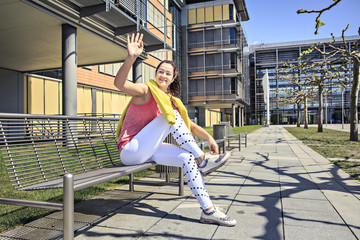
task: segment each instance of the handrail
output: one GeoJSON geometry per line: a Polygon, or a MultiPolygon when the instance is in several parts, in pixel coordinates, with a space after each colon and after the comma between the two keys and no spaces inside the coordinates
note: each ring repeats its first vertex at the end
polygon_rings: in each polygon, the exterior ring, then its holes
{"type": "Polygon", "coordinates": [[[29,114],[9,113],[0,113],[0,118],[9,119],[25,119],[23,118],[32,119],[47,119],[66,120],[108,120],[115,121],[113,120],[118,120],[121,118],[109,117],[88,117],[78,116],[58,115],[45,115],[29,114]]]}

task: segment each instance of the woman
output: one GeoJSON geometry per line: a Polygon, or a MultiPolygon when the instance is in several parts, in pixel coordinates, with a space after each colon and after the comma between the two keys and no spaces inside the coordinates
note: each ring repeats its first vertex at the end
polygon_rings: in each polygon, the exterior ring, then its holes
{"type": "Polygon", "coordinates": [[[237,222],[223,213],[213,205],[206,190],[202,176],[212,172],[225,163],[230,154],[218,155],[218,146],[213,138],[202,128],[194,123],[188,118],[186,109],[179,98],[173,97],[179,95],[180,91],[179,75],[173,61],[164,61],[159,64],[156,70],[156,79],[145,83],[133,83],[126,80],[129,71],[136,59],[143,51],[142,34],[127,36],[127,43],[128,56],[115,77],[114,85],[120,90],[133,97],[124,111],[120,120],[117,131],[119,138],[118,147],[122,162],[126,165],[140,164],[149,161],[153,161],[159,164],[184,168],[184,175],[190,188],[199,202],[203,210],[200,221],[206,223],[214,223],[225,226],[234,226],[237,222]],[[196,144],[191,134],[208,141],[211,155],[206,156],[196,144]],[[170,132],[180,147],[162,143],[170,132]]]}

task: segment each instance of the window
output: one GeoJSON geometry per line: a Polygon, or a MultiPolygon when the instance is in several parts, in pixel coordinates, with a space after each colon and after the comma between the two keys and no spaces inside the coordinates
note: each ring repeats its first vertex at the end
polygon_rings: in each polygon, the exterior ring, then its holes
{"type": "Polygon", "coordinates": [[[223,66],[221,65],[223,65],[222,60],[221,53],[217,54],[213,54],[216,56],[214,56],[214,60],[215,64],[214,65],[214,69],[219,70],[217,69],[222,69],[223,66]]]}
{"type": "MultiPolygon", "coordinates": [[[[116,76],[116,75],[118,71],[122,65],[122,63],[115,63],[113,64],[109,64],[99,65],[98,68],[99,73],[107,74],[108,75],[112,76],[116,76]]],[[[133,80],[132,71],[132,66],[128,75],[127,80],[131,81],[133,80]]]]}
{"type": "Polygon", "coordinates": [[[222,34],[221,29],[217,29],[215,30],[214,31],[214,45],[221,45],[221,40],[222,34]]]}
{"type": "Polygon", "coordinates": [[[189,96],[193,96],[204,95],[204,79],[190,79],[189,82],[189,96]]]}
{"type": "Polygon", "coordinates": [[[230,30],[229,28],[225,28],[223,29],[222,38],[223,44],[230,44],[231,35],[230,34],[230,30]]]}
{"type": "Polygon", "coordinates": [[[231,64],[230,55],[231,57],[230,53],[223,53],[223,69],[229,69],[231,68],[231,64]]]}
{"type": "Polygon", "coordinates": [[[234,19],[233,15],[234,15],[233,11],[234,9],[233,4],[229,4],[229,16],[230,20],[233,20],[234,19]]]}
{"type": "Polygon", "coordinates": [[[203,31],[197,31],[195,32],[189,32],[188,39],[189,48],[199,47],[203,46],[203,31]]]}
{"type": "Polygon", "coordinates": [[[216,79],[206,79],[206,95],[215,95],[215,83],[216,79]]]}
{"type": "Polygon", "coordinates": [[[215,69],[215,54],[208,54],[207,56],[206,54],[205,61],[206,61],[205,65],[205,69],[207,70],[211,70],[215,69]]]}
{"type": "Polygon", "coordinates": [[[205,46],[213,46],[214,44],[214,30],[207,30],[209,31],[205,31],[205,46]]]}
{"type": "Polygon", "coordinates": [[[231,85],[231,81],[232,83],[231,78],[224,78],[223,83],[224,94],[231,94],[231,86],[232,84],[231,85]]]}
{"type": "Polygon", "coordinates": [[[213,14],[214,8],[212,7],[206,7],[205,10],[205,20],[206,22],[210,22],[214,21],[214,12],[213,14]]]}
{"type": "Polygon", "coordinates": [[[188,24],[196,24],[196,9],[191,9],[189,10],[188,11],[188,24]]]}
{"type": "Polygon", "coordinates": [[[199,71],[203,71],[204,69],[204,55],[192,55],[191,57],[190,55],[188,59],[189,63],[189,72],[199,71]]]}
{"type": "Polygon", "coordinates": [[[230,28],[230,44],[235,44],[235,29],[234,28],[230,28]]]}
{"type": "Polygon", "coordinates": [[[226,4],[222,6],[223,10],[223,14],[222,18],[223,16],[222,20],[227,20],[231,19],[229,17],[229,6],[230,5],[226,4]]]}
{"type": "Polygon", "coordinates": [[[204,8],[198,8],[197,11],[197,17],[196,15],[197,19],[197,23],[203,23],[205,19],[204,20],[204,15],[205,13],[204,8]]]}
{"type": "Polygon", "coordinates": [[[167,21],[167,26],[165,27],[167,27],[166,31],[168,31],[166,33],[168,38],[171,38],[172,33],[173,25],[171,21],[167,19],[166,23],[167,21]]]}
{"type": "Polygon", "coordinates": [[[214,21],[221,21],[222,19],[222,7],[221,5],[219,6],[214,6],[214,21]]]}
{"type": "Polygon", "coordinates": [[[163,49],[159,50],[150,52],[150,56],[151,55],[156,58],[160,60],[164,60],[164,50],[163,49]]]}
{"type": "Polygon", "coordinates": [[[144,81],[142,82],[145,82],[151,79],[154,79],[155,77],[155,72],[156,68],[152,66],[145,63],[143,65],[143,79],[144,81]]]}
{"type": "Polygon", "coordinates": [[[163,33],[164,33],[164,21],[165,19],[163,13],[152,4],[149,1],[148,4],[147,19],[149,23],[150,23],[160,31],[163,33]]]}
{"type": "Polygon", "coordinates": [[[189,96],[193,96],[197,95],[197,89],[196,80],[189,80],[189,96]]]}

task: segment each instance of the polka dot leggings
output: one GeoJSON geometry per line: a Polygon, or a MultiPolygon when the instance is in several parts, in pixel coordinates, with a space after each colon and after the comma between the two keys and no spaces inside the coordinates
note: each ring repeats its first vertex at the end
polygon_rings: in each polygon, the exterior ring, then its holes
{"type": "Polygon", "coordinates": [[[208,194],[201,174],[198,169],[195,158],[199,157],[204,154],[197,145],[189,130],[183,120],[180,114],[175,110],[176,123],[172,126],[168,124],[166,118],[162,115],[159,116],[152,121],[141,130],[123,149],[120,154],[123,164],[128,165],[134,165],[146,162],[153,161],[158,164],[170,166],[182,167],[184,170],[184,175],[188,185],[204,210],[213,206],[208,194]],[[169,144],[163,143],[164,140],[170,133],[180,146],[180,147],[169,144]]]}

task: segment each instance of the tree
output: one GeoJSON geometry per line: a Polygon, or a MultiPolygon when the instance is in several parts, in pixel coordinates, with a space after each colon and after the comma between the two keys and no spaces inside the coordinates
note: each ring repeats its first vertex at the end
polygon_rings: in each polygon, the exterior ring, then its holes
{"type": "MultiPolygon", "coordinates": [[[[336,53],[340,53],[344,59],[353,61],[353,71],[352,87],[350,97],[350,141],[358,141],[358,95],[360,83],[359,81],[360,75],[360,52],[359,45],[360,39],[353,43],[351,47],[347,46],[344,35],[349,26],[348,24],[345,29],[342,30],[342,34],[343,46],[339,47],[334,45],[335,39],[332,33],[333,43],[327,43],[327,46],[334,50],[330,53],[327,53],[322,50],[316,47],[315,50],[325,55],[330,55],[336,53]]],[[[316,13],[318,14],[315,20],[315,34],[317,34],[319,27],[324,25],[320,18],[324,12],[329,10],[335,6],[343,0],[333,0],[333,4],[330,5],[326,8],[319,10],[312,10],[300,9],[296,12],[299,14],[304,13],[316,13]]],[[[358,32],[360,36],[360,26],[358,32]]]]}
{"type": "Polygon", "coordinates": [[[359,83],[360,73],[360,53],[359,46],[360,40],[358,40],[349,47],[348,43],[345,40],[344,33],[348,27],[343,30],[342,37],[343,41],[341,46],[335,45],[335,38],[332,34],[333,42],[324,44],[332,51],[326,52],[316,45],[314,46],[314,50],[326,56],[330,56],[336,54],[341,54],[342,58],[352,65],[353,75],[352,80],[352,84],[350,96],[350,141],[358,141],[358,97],[360,82],[359,83]]]}
{"type": "MultiPolygon", "coordinates": [[[[333,2],[332,4],[327,7],[324,8],[319,10],[310,10],[299,8],[297,12],[297,14],[310,13],[316,13],[318,14],[315,19],[315,30],[314,34],[317,35],[320,27],[324,26],[326,24],[322,22],[320,16],[325,12],[336,6],[336,5],[342,1],[343,0],[332,0],[333,2]]],[[[359,30],[360,32],[360,27],[359,30]]]]}
{"type": "Polygon", "coordinates": [[[330,55],[316,55],[309,57],[308,56],[314,51],[315,47],[315,46],[303,52],[301,57],[305,58],[301,64],[304,64],[303,71],[304,77],[308,80],[310,85],[314,86],[317,92],[318,100],[318,132],[323,132],[323,98],[324,94],[328,94],[330,87],[335,86],[345,85],[346,76],[345,78],[341,71],[345,69],[346,62],[341,61],[341,56],[336,56],[336,54],[330,55]]]}
{"type": "Polygon", "coordinates": [[[305,105],[303,106],[304,115],[304,128],[307,129],[308,127],[308,117],[307,104],[308,100],[313,98],[314,94],[314,86],[311,85],[308,78],[304,77],[303,74],[306,70],[306,64],[301,62],[301,58],[297,58],[299,59],[289,61],[283,63],[281,68],[278,69],[279,78],[283,80],[287,83],[285,88],[281,91],[284,91],[288,97],[284,100],[293,103],[297,105],[297,127],[300,127],[300,121],[301,117],[300,114],[301,104],[305,105]]]}

